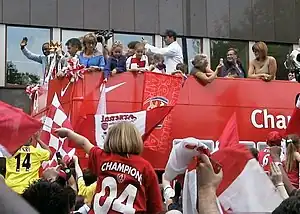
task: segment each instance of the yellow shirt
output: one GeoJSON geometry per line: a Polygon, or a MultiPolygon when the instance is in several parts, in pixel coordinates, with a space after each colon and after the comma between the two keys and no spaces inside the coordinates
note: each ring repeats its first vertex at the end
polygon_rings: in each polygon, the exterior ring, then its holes
{"type": "Polygon", "coordinates": [[[6,159],[6,184],[13,190],[19,194],[22,194],[25,189],[34,181],[39,179],[39,169],[43,161],[48,161],[50,157],[50,152],[47,150],[39,148],[36,148],[32,146],[23,146],[11,157],[6,159]]]}
{"type": "Polygon", "coordinates": [[[97,182],[95,182],[89,186],[86,186],[84,181],[83,177],[79,177],[77,182],[78,184],[78,195],[83,196],[85,199],[85,203],[89,205],[90,205],[93,199],[94,194],[95,194],[97,182]]]}

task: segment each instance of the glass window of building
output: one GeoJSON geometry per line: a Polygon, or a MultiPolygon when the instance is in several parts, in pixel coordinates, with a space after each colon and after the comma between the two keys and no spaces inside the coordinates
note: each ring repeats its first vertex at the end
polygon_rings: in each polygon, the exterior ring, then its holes
{"type": "Polygon", "coordinates": [[[211,54],[210,52],[211,62],[211,67],[213,71],[217,66],[219,63],[221,57],[225,60],[226,60],[227,52],[229,48],[233,48],[237,49],[238,53],[238,57],[239,57],[241,61],[246,73],[247,73],[248,69],[249,59],[249,44],[248,42],[240,41],[220,40],[210,40],[210,48],[211,54]]]}
{"type": "Polygon", "coordinates": [[[195,56],[196,55],[201,53],[202,51],[202,41],[201,39],[197,39],[187,38],[186,41],[187,47],[188,67],[189,71],[191,71],[192,67],[192,61],[195,56]]]}
{"type": "Polygon", "coordinates": [[[114,41],[119,41],[125,46],[123,47],[127,47],[128,44],[133,41],[142,41],[142,38],[144,38],[144,40],[148,41],[148,43],[153,45],[154,44],[153,37],[154,36],[148,35],[143,35],[127,34],[123,34],[115,33],[113,39],[114,37],[114,41]]]}
{"type": "Polygon", "coordinates": [[[269,56],[273,56],[276,60],[277,64],[277,69],[278,67],[276,78],[278,80],[287,80],[288,78],[288,72],[285,68],[284,63],[288,54],[293,50],[293,45],[291,44],[283,44],[267,43],[268,49],[268,54],[269,56]]]}
{"type": "Polygon", "coordinates": [[[88,31],[82,31],[66,30],[62,30],[61,36],[61,40],[63,48],[63,49],[66,53],[67,49],[66,51],[66,47],[65,45],[68,40],[72,38],[80,38],[89,33],[92,33],[88,31]]]}
{"type": "Polygon", "coordinates": [[[6,55],[6,81],[8,85],[26,85],[34,83],[38,83],[43,76],[43,70],[41,64],[25,57],[20,48],[20,43],[24,37],[27,37],[28,41],[27,47],[29,51],[35,54],[39,55],[43,55],[42,50],[42,46],[45,42],[49,42],[51,38],[51,30],[44,28],[32,28],[11,26],[7,26],[6,55]]]}

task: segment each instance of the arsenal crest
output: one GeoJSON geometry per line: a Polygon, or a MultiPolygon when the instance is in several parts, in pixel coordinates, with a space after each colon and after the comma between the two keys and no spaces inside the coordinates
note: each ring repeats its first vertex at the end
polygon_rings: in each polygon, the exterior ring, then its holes
{"type": "Polygon", "coordinates": [[[123,183],[125,179],[126,175],[124,174],[119,174],[118,173],[117,178],[118,183],[123,183]]]}
{"type": "Polygon", "coordinates": [[[103,130],[107,130],[108,128],[108,123],[102,123],[101,126],[103,130]]]}

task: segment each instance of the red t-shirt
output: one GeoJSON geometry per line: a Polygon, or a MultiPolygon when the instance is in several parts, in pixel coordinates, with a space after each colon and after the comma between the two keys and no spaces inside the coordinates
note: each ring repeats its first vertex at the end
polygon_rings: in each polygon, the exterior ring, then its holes
{"type": "Polygon", "coordinates": [[[92,207],[93,211],[89,213],[114,214],[118,214],[122,213],[126,214],[143,213],[147,213],[151,214],[160,212],[163,210],[162,205],[162,200],[157,177],[153,168],[149,162],[145,160],[140,156],[136,155],[129,155],[129,157],[125,157],[115,154],[106,153],[98,147],[93,147],[90,152],[89,157],[89,168],[98,176],[97,185],[92,207]]]}
{"type": "Polygon", "coordinates": [[[265,172],[270,173],[270,164],[272,161],[271,154],[270,156],[270,151],[269,147],[266,147],[265,149],[259,152],[258,157],[259,164],[262,166],[265,172]]]}

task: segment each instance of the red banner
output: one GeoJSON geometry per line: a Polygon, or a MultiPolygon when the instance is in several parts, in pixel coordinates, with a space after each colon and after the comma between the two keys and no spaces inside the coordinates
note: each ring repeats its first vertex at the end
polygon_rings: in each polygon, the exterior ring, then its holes
{"type": "MultiPolygon", "coordinates": [[[[174,76],[171,77],[167,75],[159,75],[155,73],[147,72],[144,75],[143,105],[143,110],[149,110],[159,106],[175,106],[177,102],[179,97],[179,93],[182,87],[182,78],[174,76]]],[[[144,143],[145,147],[152,150],[164,152],[170,149],[171,145],[170,143],[172,140],[170,139],[171,135],[172,117],[172,111],[164,120],[164,121],[153,130],[144,143]]]]}

